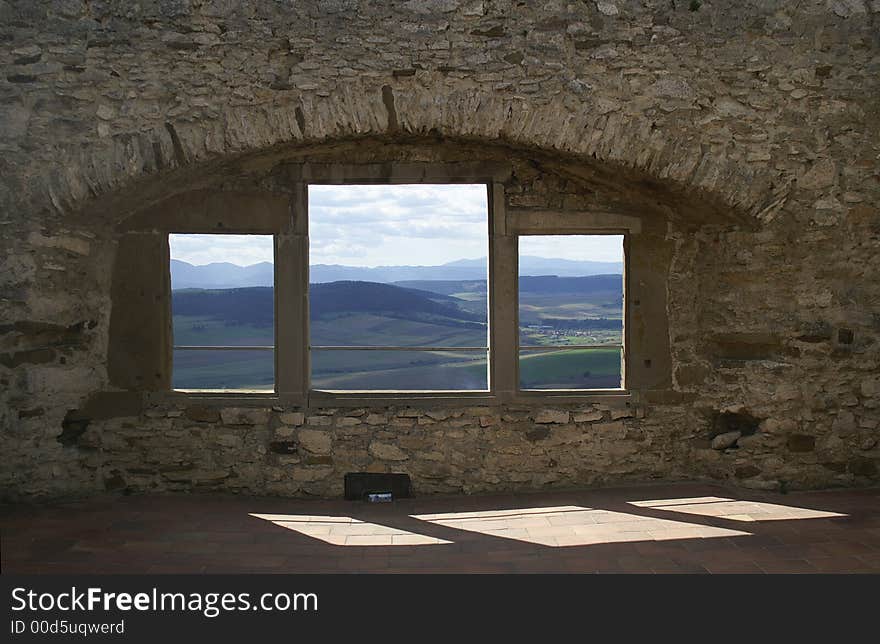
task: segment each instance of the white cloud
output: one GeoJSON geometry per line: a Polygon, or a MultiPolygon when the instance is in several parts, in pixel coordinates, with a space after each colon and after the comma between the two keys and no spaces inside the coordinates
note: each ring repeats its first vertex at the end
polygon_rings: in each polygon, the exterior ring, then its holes
{"type": "Polygon", "coordinates": [[[361,266],[400,265],[436,265],[459,259],[486,257],[488,250],[487,191],[485,185],[475,184],[437,185],[419,184],[399,185],[349,185],[339,186],[313,185],[309,187],[310,264],[341,264],[361,266]]]}
{"type": "Polygon", "coordinates": [[[537,236],[521,236],[519,242],[519,252],[521,256],[534,256],[558,259],[617,262],[623,262],[623,237],[619,235],[579,235],[549,236],[539,235],[537,236]]]}
{"type": "Polygon", "coordinates": [[[171,258],[198,265],[220,262],[227,262],[243,266],[264,262],[274,262],[274,248],[272,235],[196,234],[170,234],[169,239],[171,258]]]}
{"type": "MultiPolygon", "coordinates": [[[[313,185],[309,187],[310,231],[310,263],[361,266],[397,265],[435,265],[457,260],[485,257],[488,253],[487,186],[480,184],[407,184],[403,185],[313,185]]],[[[243,265],[273,260],[272,237],[267,235],[170,235],[171,257],[195,264],[226,262],[243,265]]],[[[621,236],[532,236],[520,238],[520,254],[554,258],[605,261],[622,261],[621,236]]]]}

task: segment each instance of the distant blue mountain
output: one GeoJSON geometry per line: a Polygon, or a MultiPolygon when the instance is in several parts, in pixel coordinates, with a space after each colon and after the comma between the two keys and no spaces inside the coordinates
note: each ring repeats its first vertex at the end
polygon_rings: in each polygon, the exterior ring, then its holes
{"type": "Polygon", "coordinates": [[[245,266],[241,266],[230,263],[213,263],[205,265],[194,265],[178,260],[171,260],[171,273],[172,289],[198,288],[209,289],[217,289],[268,286],[273,286],[274,270],[273,264],[266,262],[245,266]]]}
{"type": "MultiPolygon", "coordinates": [[[[389,283],[405,281],[430,281],[441,280],[450,281],[481,280],[486,278],[486,258],[458,260],[437,266],[396,266],[362,267],[321,264],[310,266],[309,282],[322,283],[341,281],[364,281],[382,283],[389,283]]],[[[273,285],[273,265],[267,262],[244,266],[227,263],[215,263],[204,265],[195,265],[179,260],[171,260],[172,289],[195,288],[211,289],[268,286],[273,285]]],[[[616,274],[622,273],[623,267],[620,262],[582,261],[525,256],[521,260],[519,275],[571,277],[616,274]]]]}

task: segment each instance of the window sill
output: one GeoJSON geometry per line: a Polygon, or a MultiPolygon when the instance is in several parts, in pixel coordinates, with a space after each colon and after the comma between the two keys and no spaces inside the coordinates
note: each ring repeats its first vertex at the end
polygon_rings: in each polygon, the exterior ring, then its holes
{"type": "Polygon", "coordinates": [[[198,390],[176,389],[174,390],[149,392],[145,395],[147,403],[161,405],[177,404],[184,405],[192,404],[210,407],[234,407],[299,406],[303,406],[304,399],[301,395],[289,394],[280,394],[276,392],[261,390],[198,390]]]}
{"type": "Polygon", "coordinates": [[[597,404],[624,408],[634,400],[633,392],[623,389],[581,390],[523,390],[507,395],[486,391],[339,391],[313,390],[307,396],[255,390],[181,390],[148,393],[148,401],[157,404],[196,404],[214,407],[229,406],[274,406],[307,408],[412,406],[417,407],[442,406],[499,406],[507,404],[532,406],[562,404],[597,404]]]}
{"type": "Polygon", "coordinates": [[[497,395],[488,391],[342,391],[312,390],[309,395],[309,407],[316,407],[338,406],[345,407],[394,406],[398,405],[419,406],[494,405],[499,403],[497,395]]]}

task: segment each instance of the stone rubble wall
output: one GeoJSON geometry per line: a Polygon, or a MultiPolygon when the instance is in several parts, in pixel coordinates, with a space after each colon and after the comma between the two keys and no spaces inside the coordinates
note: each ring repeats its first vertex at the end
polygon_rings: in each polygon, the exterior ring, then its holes
{"type": "Polygon", "coordinates": [[[0,497],[69,496],[106,490],[238,489],[269,493],[338,494],[342,473],[361,467],[411,471],[419,491],[467,491],[653,479],[710,478],[770,489],[877,484],[880,459],[880,143],[880,17],[878,0],[814,0],[810,2],[664,2],[625,0],[525,3],[483,0],[243,2],[180,0],[81,2],[74,0],[1,0],[0,5],[0,396],[0,497]],[[399,416],[404,410],[310,410],[302,425],[281,418],[298,410],[264,410],[242,425],[235,416],[195,418],[187,405],[83,423],[68,416],[107,384],[106,362],[116,215],[221,174],[239,176],[287,147],[371,136],[503,141],[520,148],[571,155],[620,173],[638,172],[642,189],[664,184],[743,212],[753,225],[668,226],[675,251],[667,282],[673,387],[646,395],[639,417],[577,422],[588,410],[558,409],[570,422],[538,423],[539,409],[457,410],[447,419],[399,416]],[[719,418],[755,419],[755,433],[732,431],[719,418]],[[738,433],[733,444],[713,450],[716,436],[738,433]],[[83,430],[75,444],[60,443],[59,434],[83,430]],[[376,414],[388,422],[369,425],[376,414]]]}
{"type": "Polygon", "coordinates": [[[418,409],[399,407],[281,411],[276,408],[210,408],[195,406],[179,409],[151,410],[144,417],[114,419],[89,428],[79,445],[95,451],[91,460],[101,473],[104,487],[146,491],[208,488],[263,494],[341,496],[345,472],[404,472],[411,475],[416,494],[453,493],[538,488],[542,486],[595,484],[615,478],[657,478],[680,475],[671,464],[662,472],[654,471],[655,457],[643,449],[646,438],[632,422],[634,412],[582,406],[571,409],[512,407],[504,410],[493,407],[418,409]]]}
{"type": "MultiPolygon", "coordinates": [[[[871,485],[877,478],[876,406],[871,417],[860,413],[855,404],[829,417],[830,428],[809,424],[790,416],[756,418],[740,404],[720,411],[755,419],[754,433],[730,432],[711,440],[707,420],[690,405],[592,405],[412,408],[407,406],[351,408],[214,407],[195,404],[160,403],[141,414],[89,422],[73,447],[51,447],[76,458],[77,467],[14,471],[4,483],[12,498],[65,495],[79,481],[76,494],[107,491],[144,492],[212,490],[275,495],[340,496],[346,472],[403,472],[411,475],[416,494],[462,493],[603,485],[615,483],[702,478],[724,480],[755,489],[778,490],[846,485],[871,485]],[[716,438],[734,436],[721,446],[716,438]]],[[[865,385],[877,387],[877,378],[865,380],[865,385]]]]}

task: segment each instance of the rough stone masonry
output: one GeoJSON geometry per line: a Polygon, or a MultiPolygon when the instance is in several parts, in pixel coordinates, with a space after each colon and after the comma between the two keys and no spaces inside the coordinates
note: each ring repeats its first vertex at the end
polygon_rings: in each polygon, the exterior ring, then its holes
{"type": "MultiPolygon", "coordinates": [[[[221,490],[271,494],[339,495],[345,471],[407,471],[418,493],[527,489],[646,480],[716,479],[765,490],[877,484],[880,445],[880,2],[873,0],[744,1],[637,0],[518,2],[507,0],[250,0],[0,0],[0,436],[0,498],[11,499],[81,495],[106,491],[221,490]],[[382,162],[459,160],[474,155],[510,159],[515,170],[504,192],[508,208],[625,213],[642,218],[664,259],[660,273],[668,379],[638,391],[623,405],[594,401],[465,405],[386,403],[356,407],[235,400],[206,402],[156,391],[147,384],[120,388],[108,374],[111,318],[125,313],[111,293],[123,223],[154,204],[191,191],[287,191],[285,168],[295,160],[382,162]]],[[[648,317],[641,332],[656,333],[648,317]]]]}

